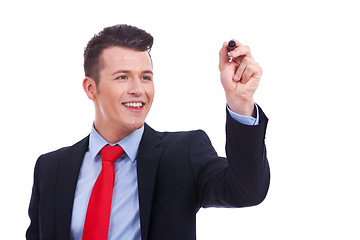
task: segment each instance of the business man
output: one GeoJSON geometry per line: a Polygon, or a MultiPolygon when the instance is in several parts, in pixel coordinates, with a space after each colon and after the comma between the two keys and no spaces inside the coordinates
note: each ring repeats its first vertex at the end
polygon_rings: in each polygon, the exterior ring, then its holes
{"type": "Polygon", "coordinates": [[[102,239],[183,240],[196,239],[196,214],[200,207],[241,207],[259,204],[266,196],[269,184],[269,170],[264,141],[267,119],[261,109],[254,104],[253,95],[258,86],[262,71],[251,55],[249,48],[236,41],[235,49],[230,52],[233,61],[229,61],[227,44],[224,43],[219,53],[219,68],[227,102],[227,140],[226,145],[227,159],[218,157],[204,131],[177,132],[157,132],[144,123],[154,98],[153,69],[150,55],[153,39],[150,34],[133,26],[117,25],[105,29],[91,39],[84,52],[84,62],[85,76],[83,87],[87,97],[93,101],[95,109],[95,120],[89,136],[74,145],[40,156],[35,167],[33,188],[29,209],[31,223],[26,233],[27,239],[57,239],[61,240],[72,239],[102,239]]]}

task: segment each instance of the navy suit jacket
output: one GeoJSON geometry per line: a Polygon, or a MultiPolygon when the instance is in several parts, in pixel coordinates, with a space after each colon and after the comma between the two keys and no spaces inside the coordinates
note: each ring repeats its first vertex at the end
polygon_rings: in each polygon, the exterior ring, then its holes
{"type": "MultiPolygon", "coordinates": [[[[267,122],[267,118],[260,108],[260,124],[256,126],[248,126],[238,123],[227,114],[226,129],[226,147],[227,159],[218,156],[206,134],[202,130],[185,132],[157,132],[145,124],[144,134],[140,143],[137,159],[139,206],[142,240],[189,240],[196,239],[196,214],[201,207],[240,207],[256,205],[263,201],[267,193],[270,179],[270,174],[264,141],[267,122]]],[[[87,137],[74,145],[40,156],[35,167],[33,189],[29,209],[29,215],[31,222],[26,234],[27,240],[68,240],[70,236],[71,219],[74,196],[79,172],[85,153],[88,149],[89,138],[87,137]]]]}

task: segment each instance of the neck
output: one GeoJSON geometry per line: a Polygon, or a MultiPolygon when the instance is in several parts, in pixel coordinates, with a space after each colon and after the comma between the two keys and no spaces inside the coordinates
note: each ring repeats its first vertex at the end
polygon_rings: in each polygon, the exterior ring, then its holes
{"type": "Polygon", "coordinates": [[[133,132],[138,129],[129,129],[119,126],[104,125],[99,123],[95,121],[94,126],[97,132],[109,143],[116,143],[133,133],[133,132]]]}

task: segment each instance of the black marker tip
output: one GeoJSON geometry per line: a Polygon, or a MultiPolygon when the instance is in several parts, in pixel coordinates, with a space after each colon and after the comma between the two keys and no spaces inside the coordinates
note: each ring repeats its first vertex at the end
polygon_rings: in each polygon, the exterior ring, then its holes
{"type": "Polygon", "coordinates": [[[228,42],[228,46],[230,50],[230,51],[235,48],[236,44],[237,43],[233,40],[231,40],[228,42]]]}
{"type": "Polygon", "coordinates": [[[234,48],[235,50],[236,42],[234,40],[230,40],[228,43],[228,58],[229,62],[232,62],[232,58],[230,54],[230,50],[231,52],[234,48]]]}

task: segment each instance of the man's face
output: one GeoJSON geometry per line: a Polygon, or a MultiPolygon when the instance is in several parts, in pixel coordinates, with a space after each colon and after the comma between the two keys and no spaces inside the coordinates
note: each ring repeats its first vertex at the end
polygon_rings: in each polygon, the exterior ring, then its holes
{"type": "Polygon", "coordinates": [[[145,51],[136,51],[131,49],[119,47],[110,47],[103,50],[101,57],[103,63],[99,75],[99,82],[96,91],[94,100],[96,113],[95,124],[96,128],[100,127],[109,129],[121,129],[126,132],[130,133],[143,126],[146,117],[151,107],[154,96],[154,89],[152,67],[152,63],[149,54],[145,51]]]}

